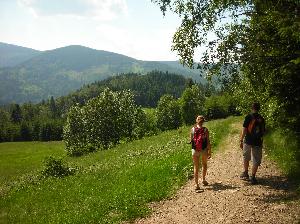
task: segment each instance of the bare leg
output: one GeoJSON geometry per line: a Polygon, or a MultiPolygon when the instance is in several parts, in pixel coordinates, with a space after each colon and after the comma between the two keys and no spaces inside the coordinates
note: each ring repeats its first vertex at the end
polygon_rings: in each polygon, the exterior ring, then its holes
{"type": "Polygon", "coordinates": [[[194,168],[194,178],[196,186],[199,186],[198,180],[199,166],[199,156],[195,155],[193,156],[194,168]]]}
{"type": "Polygon", "coordinates": [[[207,153],[202,153],[202,170],[203,168],[202,173],[203,180],[204,182],[206,177],[207,171],[207,163],[208,157],[207,153]]]}
{"type": "Polygon", "coordinates": [[[257,165],[253,165],[252,168],[252,176],[255,176],[258,169],[258,166],[257,165]]]}
{"type": "Polygon", "coordinates": [[[249,163],[249,161],[244,160],[244,172],[247,173],[248,173],[249,163]]]}

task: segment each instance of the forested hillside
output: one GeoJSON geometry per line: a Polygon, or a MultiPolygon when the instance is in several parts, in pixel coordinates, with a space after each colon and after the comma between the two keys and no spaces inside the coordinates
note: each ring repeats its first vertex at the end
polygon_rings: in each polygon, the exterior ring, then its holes
{"type": "Polygon", "coordinates": [[[75,102],[82,105],[88,100],[100,94],[107,87],[114,91],[118,91],[130,89],[134,94],[136,103],[144,107],[155,107],[160,97],[165,94],[172,94],[175,98],[179,98],[186,87],[193,84],[193,79],[187,79],[183,76],[171,73],[165,72],[156,71],[152,71],[145,75],[134,73],[121,74],[117,76],[110,77],[104,80],[95,82],[84,86],[80,89],[66,96],[61,97],[57,99],[58,104],[65,105],[62,107],[69,107],[66,105],[71,105],[75,102]]]}
{"type": "Polygon", "coordinates": [[[12,67],[24,62],[36,56],[40,53],[42,53],[40,51],[29,48],[4,43],[0,42],[0,68],[3,67],[12,67]]]}
{"type": "MultiPolygon", "coordinates": [[[[65,95],[79,88],[83,85],[104,79],[122,73],[127,73],[131,72],[144,74],[153,70],[166,71],[173,73],[180,74],[186,77],[190,77],[199,82],[205,82],[199,71],[183,67],[179,62],[175,62],[171,65],[164,62],[142,61],[119,54],[75,45],[42,52],[26,61],[19,64],[14,67],[0,69],[0,105],[10,103],[38,102],[44,99],[48,99],[52,96],[56,97],[65,95]]],[[[5,54],[1,56],[5,58],[5,54]]]]}

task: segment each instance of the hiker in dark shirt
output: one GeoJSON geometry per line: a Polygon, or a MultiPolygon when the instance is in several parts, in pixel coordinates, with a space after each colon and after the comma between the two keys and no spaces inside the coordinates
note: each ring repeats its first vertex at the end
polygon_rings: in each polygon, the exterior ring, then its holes
{"type": "Polygon", "coordinates": [[[248,167],[249,169],[249,162],[251,159],[251,153],[253,162],[252,170],[251,183],[253,184],[257,184],[256,173],[261,163],[262,155],[263,136],[265,132],[265,123],[264,119],[258,112],[260,109],[260,104],[256,102],[252,104],[252,113],[248,114],[245,118],[243,125],[243,129],[241,134],[240,143],[240,147],[243,151],[244,172],[240,176],[241,179],[249,180],[248,167]]]}

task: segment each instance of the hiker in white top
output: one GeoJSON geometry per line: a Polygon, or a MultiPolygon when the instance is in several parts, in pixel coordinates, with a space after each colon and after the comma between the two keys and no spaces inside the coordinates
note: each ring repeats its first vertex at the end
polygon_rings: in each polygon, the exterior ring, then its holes
{"type": "Polygon", "coordinates": [[[201,154],[202,156],[202,178],[203,176],[202,182],[204,186],[205,186],[209,185],[205,178],[206,177],[207,169],[207,161],[211,156],[211,148],[208,129],[205,127],[203,127],[204,120],[205,120],[203,116],[199,115],[196,119],[196,124],[192,127],[190,135],[190,139],[192,144],[192,153],[194,166],[194,170],[195,188],[196,190],[200,190],[200,187],[198,182],[199,164],[199,160],[201,154]]]}

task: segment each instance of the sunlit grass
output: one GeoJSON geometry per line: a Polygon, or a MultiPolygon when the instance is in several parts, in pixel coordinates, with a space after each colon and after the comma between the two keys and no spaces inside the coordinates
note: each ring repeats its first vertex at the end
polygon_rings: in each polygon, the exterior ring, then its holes
{"type": "MultiPolygon", "coordinates": [[[[64,151],[64,145],[60,142],[48,143],[32,142],[22,143],[0,144],[1,161],[10,160],[9,164],[0,164],[1,172],[4,177],[1,183],[4,190],[0,203],[1,213],[0,223],[109,223],[132,219],[143,216],[149,213],[148,202],[157,201],[170,196],[181,186],[186,182],[191,173],[192,167],[191,152],[188,138],[190,127],[182,127],[182,128],[128,143],[119,145],[112,149],[89,154],[81,157],[67,157],[64,151]],[[78,171],[74,175],[61,178],[40,178],[40,171],[44,157],[49,155],[60,156],[72,167],[77,167],[78,171]],[[30,176],[33,178],[23,178],[30,176]],[[7,185],[12,185],[8,189],[7,185]]],[[[212,134],[213,150],[216,150],[221,141],[230,133],[230,124],[236,121],[236,117],[209,122],[206,124],[212,134]]]]}
{"type": "Polygon", "coordinates": [[[291,132],[282,130],[279,127],[277,130],[273,130],[266,135],[264,139],[265,146],[267,153],[279,166],[290,179],[299,183],[300,183],[300,162],[299,141],[296,135],[291,132]]]}

